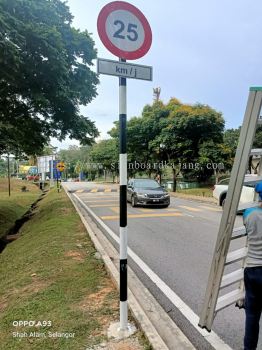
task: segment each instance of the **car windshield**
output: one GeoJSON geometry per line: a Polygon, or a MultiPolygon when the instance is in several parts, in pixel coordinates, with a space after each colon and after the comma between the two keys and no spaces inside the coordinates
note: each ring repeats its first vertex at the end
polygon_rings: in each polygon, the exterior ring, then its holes
{"type": "Polygon", "coordinates": [[[248,187],[255,188],[255,187],[257,183],[258,182],[256,182],[252,183],[244,184],[245,187],[248,187]]]}
{"type": "Polygon", "coordinates": [[[218,182],[220,183],[217,184],[222,185],[228,185],[230,180],[230,178],[225,178],[227,179],[224,179],[218,182]]]}
{"type": "Polygon", "coordinates": [[[161,186],[154,180],[135,180],[134,182],[134,186],[137,188],[152,189],[158,188],[161,186]]]}

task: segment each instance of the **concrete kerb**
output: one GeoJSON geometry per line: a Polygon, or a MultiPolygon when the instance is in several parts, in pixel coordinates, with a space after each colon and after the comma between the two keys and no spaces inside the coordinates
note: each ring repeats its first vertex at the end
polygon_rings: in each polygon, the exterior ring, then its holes
{"type": "MultiPolygon", "coordinates": [[[[128,300],[129,308],[138,325],[142,330],[152,346],[153,350],[171,350],[175,349],[182,350],[194,350],[195,348],[173,321],[166,313],[147,289],[143,285],[130,268],[128,267],[129,282],[128,295],[128,300]]],[[[71,194],[67,192],[65,187],[64,187],[67,194],[72,202],[97,250],[101,255],[107,270],[111,276],[115,285],[119,288],[119,273],[118,269],[119,261],[118,253],[111,243],[110,243],[101,230],[102,229],[97,222],[94,222],[94,218],[90,217],[86,211],[80,209],[76,203],[74,198],[71,194]]]]}
{"type": "Polygon", "coordinates": [[[172,197],[184,199],[193,200],[206,203],[217,204],[217,200],[215,198],[211,197],[207,197],[192,195],[185,194],[181,193],[173,192],[169,192],[170,196],[172,197]]]}
{"type": "MultiPolygon", "coordinates": [[[[114,248],[110,247],[112,250],[112,254],[109,255],[104,248],[104,244],[102,245],[97,237],[99,234],[99,228],[93,223],[87,221],[86,214],[84,217],[72,198],[68,192],[67,194],[72,202],[82,221],[87,230],[89,235],[93,242],[97,250],[100,254],[105,264],[105,266],[118,290],[119,288],[119,273],[116,267],[113,262],[116,258],[113,252],[114,248]]],[[[132,313],[139,326],[143,331],[148,339],[154,350],[168,350],[168,348],[159,335],[150,321],[146,316],[143,310],[140,305],[135,298],[132,292],[128,288],[128,294],[129,298],[128,302],[130,310],[132,313]]],[[[112,245],[108,242],[107,240],[107,244],[112,245]]],[[[130,271],[127,272],[130,273],[130,271]]]]}

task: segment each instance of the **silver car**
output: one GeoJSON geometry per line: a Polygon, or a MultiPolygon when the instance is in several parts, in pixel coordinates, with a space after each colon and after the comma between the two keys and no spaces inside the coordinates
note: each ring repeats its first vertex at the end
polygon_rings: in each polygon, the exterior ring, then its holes
{"type": "Polygon", "coordinates": [[[166,190],[156,181],[151,179],[132,179],[128,181],[127,192],[127,201],[132,203],[131,204],[133,208],[139,205],[144,206],[157,206],[168,207],[170,203],[170,196],[166,190]]]}

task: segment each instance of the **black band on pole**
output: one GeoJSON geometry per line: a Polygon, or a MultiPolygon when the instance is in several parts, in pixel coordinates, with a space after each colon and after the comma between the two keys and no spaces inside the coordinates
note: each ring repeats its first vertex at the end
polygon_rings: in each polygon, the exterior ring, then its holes
{"type": "MultiPolygon", "coordinates": [[[[127,171],[127,157],[126,153],[127,149],[126,144],[127,144],[126,119],[127,121],[126,108],[126,78],[119,77],[119,94],[120,98],[119,103],[119,158],[120,162],[119,166],[120,174],[120,189],[119,193],[120,197],[120,329],[126,329],[128,320],[127,301],[127,177],[126,179],[127,171]]],[[[121,59],[119,60],[125,63],[125,60],[121,59]]]]}
{"type": "Polygon", "coordinates": [[[127,186],[125,185],[121,185],[120,188],[120,227],[126,227],[127,225],[127,186]]]}
{"type": "MultiPolygon", "coordinates": [[[[126,78],[122,77],[119,77],[119,86],[126,86],[126,78]]],[[[126,60],[121,58],[118,60],[121,62],[126,62],[126,60]]]]}
{"type": "Polygon", "coordinates": [[[127,259],[121,259],[120,262],[120,282],[121,280],[120,287],[120,301],[127,301],[127,259]]]}
{"type": "Polygon", "coordinates": [[[126,86],[126,78],[120,77],[119,78],[119,86],[126,86]]]}
{"type": "Polygon", "coordinates": [[[119,117],[119,131],[120,137],[119,150],[121,154],[125,154],[127,150],[126,147],[126,114],[120,114],[119,117]]]}

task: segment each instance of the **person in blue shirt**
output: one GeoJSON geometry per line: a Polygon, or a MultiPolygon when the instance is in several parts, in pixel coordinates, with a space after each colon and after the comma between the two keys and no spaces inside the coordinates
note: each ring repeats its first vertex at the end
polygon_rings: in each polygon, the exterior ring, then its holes
{"type": "Polygon", "coordinates": [[[244,345],[244,350],[256,350],[259,337],[259,325],[262,309],[262,181],[256,185],[255,190],[259,195],[259,205],[254,208],[245,209],[243,216],[244,224],[246,228],[248,240],[248,250],[246,262],[246,266],[244,270],[244,281],[246,293],[245,298],[245,311],[246,315],[244,345]]]}

